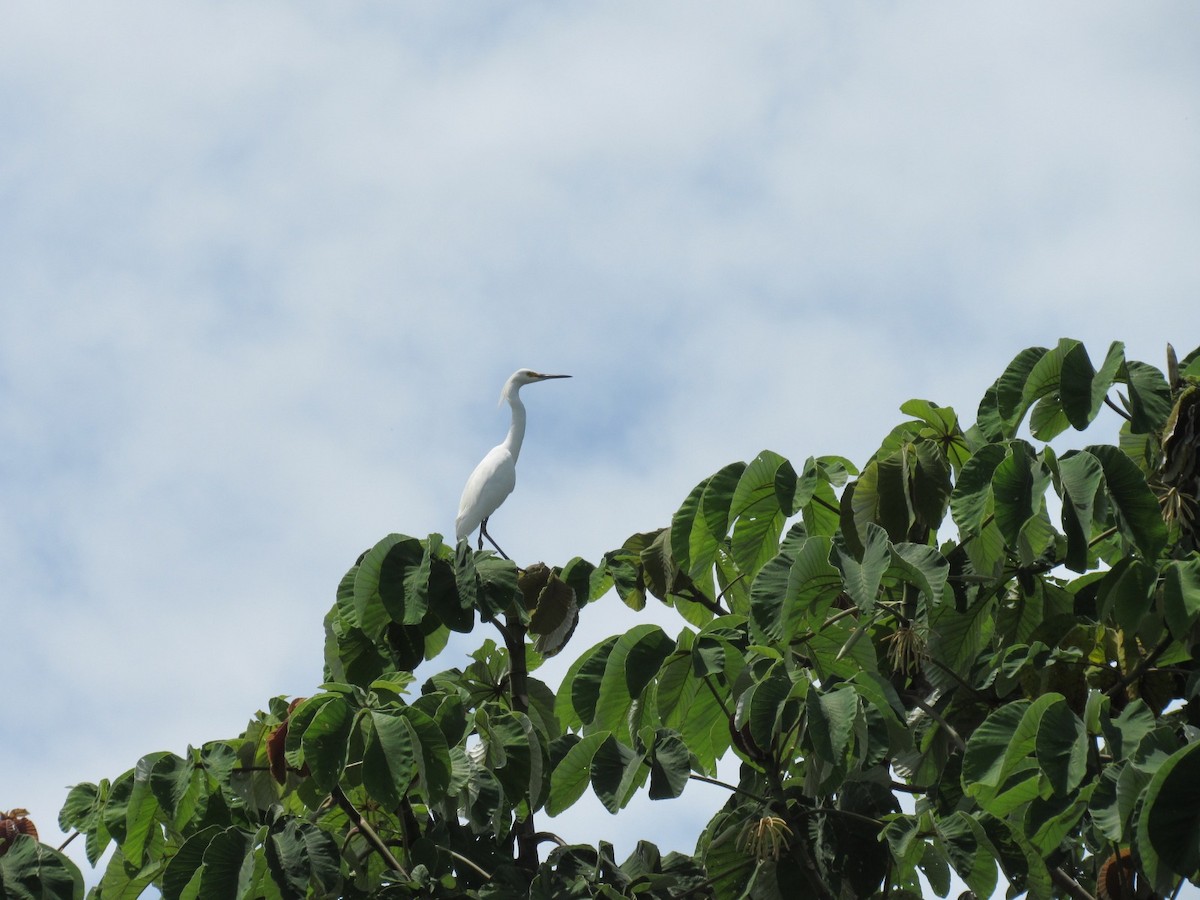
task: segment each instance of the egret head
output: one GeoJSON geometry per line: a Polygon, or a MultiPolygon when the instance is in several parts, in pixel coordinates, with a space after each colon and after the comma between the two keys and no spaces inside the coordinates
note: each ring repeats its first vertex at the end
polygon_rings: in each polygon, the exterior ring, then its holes
{"type": "Polygon", "coordinates": [[[521,387],[528,384],[551,379],[569,378],[571,375],[549,374],[540,373],[527,368],[522,368],[513,373],[505,384],[499,402],[511,401],[521,387]]]}

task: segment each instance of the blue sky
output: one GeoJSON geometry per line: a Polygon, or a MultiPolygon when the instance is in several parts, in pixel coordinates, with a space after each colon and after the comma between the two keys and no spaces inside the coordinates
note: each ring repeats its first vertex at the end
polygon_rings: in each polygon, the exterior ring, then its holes
{"type": "MultiPolygon", "coordinates": [[[[955,406],[969,420],[981,394],[1018,350],[1072,335],[1100,356],[1111,339],[1125,340],[1130,355],[1161,366],[1167,340],[1185,353],[1199,342],[1194,307],[1200,292],[1200,10],[1189,4],[678,3],[110,3],[90,8],[54,1],[9,7],[0,40],[0,590],[4,661],[26,680],[3,699],[0,808],[28,807],[48,841],[68,784],[118,775],[144,753],[236,734],[271,695],[312,693],[320,678],[321,619],[354,556],[388,532],[450,533],[465,475],[507,427],[495,397],[518,365],[576,376],[525,391],[531,419],[516,492],[491,524],[498,540],[520,561],[597,558],[633,532],[664,525],[693,484],[723,465],[768,447],[790,457],[870,454],[911,396],[955,406]]],[[[631,824],[590,807],[553,824],[579,840],[621,839],[641,827],[666,847],[686,848],[719,799],[690,789],[679,805],[641,803],[631,824]]],[[[612,597],[593,608],[549,679],[610,629],[635,624],[612,597]]]]}

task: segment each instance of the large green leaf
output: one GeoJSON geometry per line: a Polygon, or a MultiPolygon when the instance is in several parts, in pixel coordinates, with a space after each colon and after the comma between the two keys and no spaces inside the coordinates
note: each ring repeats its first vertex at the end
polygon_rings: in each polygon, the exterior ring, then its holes
{"type": "MultiPolygon", "coordinates": [[[[1004,815],[1011,807],[1038,795],[1038,776],[1029,757],[1035,745],[1036,729],[1017,732],[1031,706],[1030,701],[1020,700],[1005,705],[991,713],[973,732],[967,742],[961,769],[961,781],[964,792],[973,797],[986,809],[996,815],[1004,815]]],[[[1052,701],[1042,702],[1040,712],[1052,701]]]]}
{"type": "Polygon", "coordinates": [[[592,786],[597,796],[608,811],[615,814],[627,804],[636,790],[646,779],[649,769],[645,764],[645,754],[639,753],[610,734],[598,748],[592,760],[591,769],[592,786]]]}
{"type": "Polygon", "coordinates": [[[333,893],[340,884],[340,859],[338,845],[332,836],[313,824],[289,817],[281,817],[270,828],[264,847],[266,860],[272,876],[282,896],[288,900],[301,900],[309,895],[310,884],[314,889],[313,894],[320,896],[333,893]]]}
{"type": "Polygon", "coordinates": [[[659,626],[648,623],[636,626],[620,636],[606,657],[593,716],[589,721],[592,727],[602,730],[618,731],[626,717],[632,703],[658,671],[661,664],[674,648],[675,642],[666,635],[659,626]]]}
{"type": "Polygon", "coordinates": [[[953,868],[978,897],[991,897],[997,882],[997,871],[994,851],[980,823],[965,812],[959,811],[935,822],[937,838],[953,868]]]}
{"type": "Polygon", "coordinates": [[[983,446],[965,463],[950,499],[950,509],[953,518],[963,536],[978,534],[993,509],[992,494],[992,480],[996,469],[1009,454],[1008,446],[995,443],[983,446]]]}
{"type": "Polygon", "coordinates": [[[830,691],[810,689],[807,695],[806,705],[809,737],[818,756],[834,766],[842,764],[851,749],[855,724],[860,712],[860,699],[854,687],[847,684],[830,691]]]}
{"type": "Polygon", "coordinates": [[[829,562],[831,542],[826,536],[800,538],[798,544],[790,546],[785,540],[785,548],[760,571],[751,588],[751,612],[756,625],[769,640],[781,642],[788,642],[800,628],[817,603],[830,602],[842,587],[840,572],[829,562]]]}
{"type": "Polygon", "coordinates": [[[671,799],[680,795],[686,786],[691,773],[691,753],[678,732],[668,728],[660,728],[655,731],[650,754],[651,765],[649,795],[652,800],[663,799],[671,799]]]}
{"type": "Polygon", "coordinates": [[[1136,434],[1160,431],[1167,421],[1172,407],[1172,397],[1170,387],[1159,370],[1147,364],[1127,359],[1117,379],[1126,384],[1129,393],[1128,406],[1131,417],[1131,430],[1136,434]]]}
{"type": "Polygon", "coordinates": [[[168,862],[164,871],[161,886],[163,900],[180,900],[191,883],[198,888],[197,877],[203,863],[203,857],[213,839],[222,832],[221,827],[214,825],[200,830],[186,840],[168,862]]]}
{"type": "Polygon", "coordinates": [[[781,708],[791,695],[793,683],[787,675],[783,663],[774,663],[760,680],[754,682],[739,696],[735,710],[734,726],[740,730],[748,727],[753,743],[764,752],[772,750],[777,746],[780,735],[779,727],[781,708]]]}
{"type": "Polygon", "coordinates": [[[1158,891],[1167,893],[1180,876],[1194,879],[1200,870],[1200,742],[1193,742],[1174,752],[1159,766],[1146,790],[1137,828],[1137,846],[1146,872],[1158,891]]]}
{"type": "Polygon", "coordinates": [[[301,741],[304,757],[311,770],[314,781],[324,790],[329,791],[337,784],[346,761],[347,743],[354,720],[354,714],[347,702],[339,696],[332,698],[321,706],[303,731],[301,741]]]}
{"type": "Polygon", "coordinates": [[[992,490],[995,503],[995,521],[1010,548],[1018,545],[1022,528],[1039,513],[1042,507],[1044,490],[1049,480],[1041,462],[1036,458],[1031,447],[1025,441],[1011,441],[1005,457],[996,467],[992,477],[992,490]]]}
{"type": "Polygon", "coordinates": [[[6,846],[6,852],[0,855],[0,896],[10,900],[82,900],[84,893],[84,882],[78,867],[63,854],[27,835],[19,834],[6,846]]]}
{"type": "Polygon", "coordinates": [[[743,462],[729,464],[696,487],[674,517],[671,525],[672,551],[678,566],[692,578],[700,578],[712,567],[719,543],[725,539],[731,522],[730,508],[737,485],[746,466],[743,462]]]}
{"type": "Polygon", "coordinates": [[[870,522],[882,526],[893,541],[907,540],[909,527],[913,524],[915,517],[909,483],[909,471],[916,463],[910,458],[913,454],[912,446],[902,446],[892,452],[880,455],[865,467],[859,479],[855,482],[851,502],[853,521],[859,542],[866,540],[866,527],[870,522]]]}
{"type": "Polygon", "coordinates": [[[251,884],[253,865],[246,866],[247,856],[252,852],[255,836],[235,827],[230,827],[213,836],[203,854],[203,865],[198,896],[205,898],[240,898],[246,895],[251,884]]]}
{"type": "Polygon", "coordinates": [[[1069,796],[1079,785],[1086,773],[1088,741],[1085,725],[1069,707],[1065,699],[1060,698],[1047,707],[1038,726],[1036,742],[1036,753],[1038,765],[1046,776],[1055,794],[1059,796],[1069,796]]]}
{"type": "Polygon", "coordinates": [[[786,513],[792,512],[782,508],[780,499],[781,483],[795,485],[797,476],[790,463],[780,455],[764,449],[746,468],[739,479],[730,504],[730,517],[734,522],[731,543],[733,559],[741,573],[750,579],[776,553],[786,513]]]}
{"type": "Polygon", "coordinates": [[[608,658],[621,635],[613,635],[581,654],[568,670],[559,692],[555,709],[556,715],[569,727],[589,724],[594,720],[602,682],[608,658]]]}
{"type": "Polygon", "coordinates": [[[373,799],[388,808],[396,808],[407,793],[414,776],[416,763],[411,731],[406,720],[398,714],[372,710],[362,718],[360,726],[365,732],[361,777],[364,786],[373,799]]]}
{"type": "Polygon", "coordinates": [[[126,834],[120,842],[122,853],[130,863],[139,868],[145,864],[146,843],[154,827],[158,810],[158,802],[151,788],[151,775],[157,763],[169,754],[160,752],[147,755],[139,760],[134,770],[134,780],[126,811],[126,834]]]}
{"type": "Polygon", "coordinates": [[[440,725],[430,716],[414,706],[406,706],[399,711],[409,730],[412,738],[418,777],[428,802],[433,803],[446,793],[451,777],[450,751],[446,736],[440,725]]]}
{"type": "Polygon", "coordinates": [[[1093,514],[1096,495],[1103,481],[1104,471],[1100,461],[1089,452],[1082,451],[1065,454],[1058,461],[1059,471],[1063,494],[1062,523],[1067,540],[1066,566],[1077,572],[1085,572],[1088,568],[1089,544],[1092,534],[1093,514]]]}
{"type": "Polygon", "coordinates": [[[390,534],[372,547],[360,560],[355,574],[353,592],[353,603],[359,622],[376,621],[378,615],[372,611],[375,604],[381,603],[393,622],[413,624],[419,621],[424,610],[411,621],[406,617],[404,590],[404,579],[408,569],[419,565],[425,553],[418,540],[401,534],[390,534]]]}
{"type": "Polygon", "coordinates": [[[1179,640],[1185,640],[1190,633],[1200,614],[1200,554],[1194,553],[1186,560],[1173,560],[1168,563],[1163,574],[1163,601],[1166,620],[1173,636],[1179,640]]]}
{"type": "Polygon", "coordinates": [[[865,526],[863,537],[863,550],[861,561],[840,547],[837,551],[837,564],[842,574],[842,581],[846,591],[861,610],[869,613],[874,607],[879,588],[891,558],[891,547],[886,530],[869,521],[865,526]]]}
{"type": "Polygon", "coordinates": [[[950,564],[936,548],[924,544],[900,543],[890,547],[888,574],[889,578],[896,578],[914,585],[926,596],[930,609],[941,603],[950,574],[950,564]]]}
{"type": "Polygon", "coordinates": [[[1095,419],[1109,390],[1118,376],[1124,362],[1124,345],[1120,342],[1112,342],[1099,371],[1095,370],[1082,344],[1078,344],[1069,351],[1064,358],[1061,373],[1060,393],[1063,410],[1071,424],[1076,430],[1083,430],[1095,419]]]}
{"type": "Polygon", "coordinates": [[[1085,450],[1098,460],[1103,468],[1107,493],[1119,515],[1118,524],[1122,532],[1128,536],[1149,561],[1155,560],[1167,541],[1167,530],[1161,514],[1159,505],[1142,472],[1132,460],[1117,448],[1109,445],[1092,445],[1085,450]]]}
{"type": "Polygon", "coordinates": [[[1022,351],[1015,357],[994,385],[994,411],[989,415],[981,404],[979,417],[981,426],[987,422],[993,433],[988,435],[989,440],[994,441],[1012,438],[1029,404],[1026,388],[1036,366],[1049,351],[1041,347],[1032,347],[1022,351]]]}

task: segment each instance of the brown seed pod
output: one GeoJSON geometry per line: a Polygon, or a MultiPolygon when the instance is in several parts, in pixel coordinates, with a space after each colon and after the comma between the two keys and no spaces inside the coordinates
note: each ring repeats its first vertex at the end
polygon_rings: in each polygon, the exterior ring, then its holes
{"type": "Polygon", "coordinates": [[[38,832],[33,822],[27,816],[29,811],[19,808],[15,808],[7,812],[0,811],[0,857],[6,853],[17,836],[24,834],[38,840],[38,832]]]}

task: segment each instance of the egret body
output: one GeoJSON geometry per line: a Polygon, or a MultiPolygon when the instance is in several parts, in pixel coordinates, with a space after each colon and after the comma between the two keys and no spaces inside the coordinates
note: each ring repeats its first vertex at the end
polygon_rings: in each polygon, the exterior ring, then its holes
{"type": "Polygon", "coordinates": [[[502,556],[507,557],[488,532],[486,526],[489,518],[514,489],[516,481],[516,465],[525,434],[526,422],[526,409],[518,394],[523,385],[546,380],[571,377],[567,375],[548,375],[525,369],[519,369],[506,381],[499,400],[510,404],[512,417],[510,427],[504,441],[490,450],[469,477],[462,495],[456,523],[456,539],[461,540],[468,538],[479,528],[479,550],[485,536],[502,556]]]}

